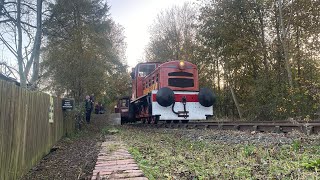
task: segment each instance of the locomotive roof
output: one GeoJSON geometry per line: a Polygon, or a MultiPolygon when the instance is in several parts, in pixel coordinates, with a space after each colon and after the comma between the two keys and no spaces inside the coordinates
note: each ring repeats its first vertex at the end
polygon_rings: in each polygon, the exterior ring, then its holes
{"type": "MultiPolygon", "coordinates": [[[[180,61],[182,60],[167,60],[169,61],[161,62],[144,62],[138,63],[135,67],[139,66],[137,65],[151,64],[163,64],[173,62],[180,61]]],[[[184,62],[191,63],[192,65],[192,63],[188,61],[184,61],[184,62]]]]}
{"type": "Polygon", "coordinates": [[[161,64],[163,62],[141,62],[143,63],[139,63],[135,66],[137,67],[138,65],[147,64],[161,64]]]}

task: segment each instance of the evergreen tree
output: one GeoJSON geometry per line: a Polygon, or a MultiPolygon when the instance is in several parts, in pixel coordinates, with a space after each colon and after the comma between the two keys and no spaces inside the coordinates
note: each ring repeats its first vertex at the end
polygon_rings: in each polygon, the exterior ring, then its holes
{"type": "Polygon", "coordinates": [[[124,38],[120,26],[116,25],[109,16],[109,6],[102,0],[76,0],[72,1],[58,0],[55,3],[50,5],[51,9],[51,17],[45,21],[45,34],[48,39],[46,50],[46,59],[42,65],[45,71],[52,83],[52,87],[56,92],[67,93],[76,98],[77,102],[81,101],[85,95],[93,93],[98,96],[102,96],[105,92],[108,85],[108,79],[119,71],[125,71],[126,67],[123,65],[124,57],[122,52],[125,47],[124,38]]]}

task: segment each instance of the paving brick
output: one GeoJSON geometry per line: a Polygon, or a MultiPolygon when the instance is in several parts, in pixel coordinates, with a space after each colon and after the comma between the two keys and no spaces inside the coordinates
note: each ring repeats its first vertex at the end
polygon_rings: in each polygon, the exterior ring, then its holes
{"type": "Polygon", "coordinates": [[[143,173],[124,173],[120,174],[115,174],[115,176],[113,177],[120,178],[128,178],[139,177],[143,177],[144,176],[143,173]]]}
{"type": "Polygon", "coordinates": [[[109,141],[101,143],[101,147],[102,147],[98,156],[95,168],[93,171],[92,180],[101,179],[112,179],[143,180],[147,180],[143,173],[139,168],[132,156],[124,147],[123,145],[118,143],[115,141],[109,141]],[[108,149],[108,146],[113,145],[115,144],[119,145],[120,149],[110,153],[108,149]]]}
{"type": "Polygon", "coordinates": [[[125,170],[124,173],[143,173],[140,169],[138,170],[125,170]]]}
{"type": "Polygon", "coordinates": [[[148,180],[148,178],[144,177],[134,177],[132,178],[124,178],[122,179],[129,180],[148,180]]]}
{"type": "Polygon", "coordinates": [[[117,170],[134,170],[139,169],[138,165],[134,164],[131,164],[127,165],[119,165],[107,166],[99,167],[95,167],[94,172],[96,172],[100,170],[116,171],[117,170]]]}
{"type": "Polygon", "coordinates": [[[96,167],[104,166],[117,165],[133,164],[136,164],[134,160],[132,159],[128,159],[124,160],[118,160],[106,161],[98,162],[96,163],[96,167]]]}
{"type": "Polygon", "coordinates": [[[112,171],[100,171],[100,176],[109,175],[110,175],[114,172],[112,171]]]}

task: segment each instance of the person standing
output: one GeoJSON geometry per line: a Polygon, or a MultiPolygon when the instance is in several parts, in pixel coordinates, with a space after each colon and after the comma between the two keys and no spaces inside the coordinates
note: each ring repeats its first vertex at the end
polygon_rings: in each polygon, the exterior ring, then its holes
{"type": "Polygon", "coordinates": [[[86,118],[87,125],[88,124],[90,124],[91,114],[92,108],[93,110],[92,105],[92,100],[91,102],[90,97],[88,94],[86,97],[85,104],[86,118]]]}
{"type": "Polygon", "coordinates": [[[90,97],[91,105],[92,107],[91,112],[92,112],[95,104],[95,100],[94,93],[92,93],[90,97]]]}

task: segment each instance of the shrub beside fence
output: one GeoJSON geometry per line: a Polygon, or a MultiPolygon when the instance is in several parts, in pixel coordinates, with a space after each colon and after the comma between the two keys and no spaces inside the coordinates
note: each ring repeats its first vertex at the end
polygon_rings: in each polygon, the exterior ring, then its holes
{"type": "Polygon", "coordinates": [[[28,91],[13,84],[0,80],[0,180],[14,179],[18,179],[38,162],[41,158],[49,152],[52,146],[66,134],[71,133],[74,129],[74,121],[70,119],[64,119],[61,104],[61,99],[53,97],[53,122],[49,124],[50,95],[44,93],[28,91]]]}

